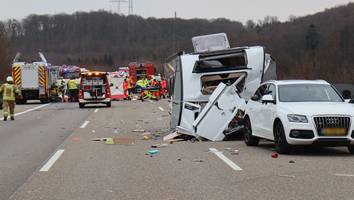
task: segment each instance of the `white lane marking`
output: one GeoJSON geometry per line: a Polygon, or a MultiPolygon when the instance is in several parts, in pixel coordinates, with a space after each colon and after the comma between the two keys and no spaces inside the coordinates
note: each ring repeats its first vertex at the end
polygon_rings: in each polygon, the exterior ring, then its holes
{"type": "Polygon", "coordinates": [[[96,113],[100,110],[98,109],[96,109],[95,108],[94,113],[96,113]]]}
{"type": "Polygon", "coordinates": [[[224,155],[223,154],[223,153],[214,148],[209,148],[209,150],[217,156],[229,166],[234,170],[237,171],[241,171],[242,169],[232,161],[229,159],[224,155]]]}
{"type": "Polygon", "coordinates": [[[85,127],[91,122],[88,121],[86,121],[79,127],[83,129],[83,128],[87,128],[85,127]]]}
{"type": "Polygon", "coordinates": [[[162,111],[165,111],[165,109],[159,106],[158,109],[162,111]]]}
{"type": "Polygon", "coordinates": [[[340,174],[336,173],[338,174],[334,174],[335,176],[346,177],[354,177],[354,174],[340,174]]]}
{"type": "Polygon", "coordinates": [[[64,149],[59,149],[47,162],[40,170],[40,172],[48,172],[50,169],[54,164],[61,156],[64,152],[64,149]]]}
{"type": "MultiPolygon", "coordinates": [[[[31,109],[26,110],[22,112],[16,113],[15,112],[15,116],[17,116],[25,114],[29,112],[31,112],[44,107],[50,105],[48,104],[43,104],[45,105],[38,106],[31,109]]],[[[2,119],[3,121],[3,118],[2,119]]]]}

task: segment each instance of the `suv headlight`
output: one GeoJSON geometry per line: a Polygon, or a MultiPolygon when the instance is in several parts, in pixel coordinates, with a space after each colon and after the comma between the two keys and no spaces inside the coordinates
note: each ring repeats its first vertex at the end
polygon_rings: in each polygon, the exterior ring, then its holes
{"type": "Polygon", "coordinates": [[[291,114],[287,115],[289,122],[302,123],[308,123],[308,121],[307,117],[303,115],[302,115],[291,114]]]}

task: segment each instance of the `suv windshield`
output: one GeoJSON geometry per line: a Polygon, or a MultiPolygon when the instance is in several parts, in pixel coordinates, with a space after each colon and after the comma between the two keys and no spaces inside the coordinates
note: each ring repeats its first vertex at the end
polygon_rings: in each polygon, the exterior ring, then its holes
{"type": "Polygon", "coordinates": [[[279,90],[279,100],[282,102],[343,102],[343,100],[333,88],[333,87],[329,85],[319,84],[296,84],[292,85],[282,85],[278,86],[279,90]]]}

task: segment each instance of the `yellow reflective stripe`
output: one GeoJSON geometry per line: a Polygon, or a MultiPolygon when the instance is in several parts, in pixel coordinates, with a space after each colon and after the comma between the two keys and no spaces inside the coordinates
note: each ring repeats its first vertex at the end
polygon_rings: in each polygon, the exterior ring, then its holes
{"type": "Polygon", "coordinates": [[[12,74],[13,80],[14,78],[14,83],[18,85],[22,84],[21,83],[21,72],[20,67],[16,66],[17,67],[13,67],[12,74]]]}
{"type": "Polygon", "coordinates": [[[45,74],[45,70],[44,67],[40,66],[38,68],[39,80],[39,84],[43,86],[47,85],[46,84],[45,74]]]}

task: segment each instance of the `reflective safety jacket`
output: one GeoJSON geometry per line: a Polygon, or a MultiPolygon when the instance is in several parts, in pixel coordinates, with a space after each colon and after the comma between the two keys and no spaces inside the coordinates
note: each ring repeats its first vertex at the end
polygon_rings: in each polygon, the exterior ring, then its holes
{"type": "Polygon", "coordinates": [[[141,87],[145,87],[144,82],[143,80],[139,80],[136,82],[136,86],[137,85],[141,87]]]}
{"type": "Polygon", "coordinates": [[[17,87],[17,86],[13,84],[6,83],[4,84],[0,87],[0,93],[4,94],[3,95],[3,100],[6,101],[15,101],[16,99],[16,94],[20,94],[20,92],[17,87]]]}
{"type": "Polygon", "coordinates": [[[68,89],[70,90],[74,90],[78,89],[78,85],[75,80],[69,80],[68,83],[68,89]]]}

